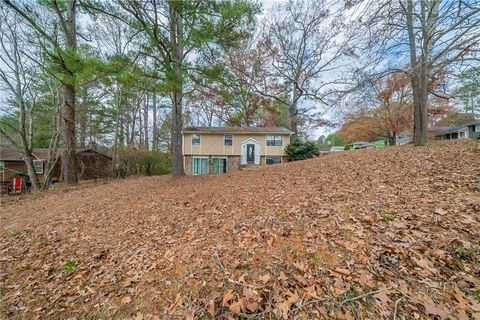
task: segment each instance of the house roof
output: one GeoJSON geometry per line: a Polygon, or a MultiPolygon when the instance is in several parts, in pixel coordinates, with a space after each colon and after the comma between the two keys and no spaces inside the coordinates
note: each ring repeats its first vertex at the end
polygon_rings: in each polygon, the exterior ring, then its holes
{"type": "Polygon", "coordinates": [[[477,125],[480,124],[480,119],[476,119],[462,124],[458,124],[454,126],[450,127],[442,128],[436,128],[440,131],[436,132],[435,131],[435,135],[442,135],[450,133],[456,132],[465,128],[469,126],[477,125]]]}
{"type": "MultiPolygon", "coordinates": [[[[0,160],[5,161],[24,161],[23,153],[19,151],[16,148],[9,146],[5,147],[0,147],[0,160]]],[[[34,157],[34,160],[44,160],[48,159],[48,154],[49,148],[35,148],[31,151],[34,157]]],[[[111,159],[111,157],[107,155],[90,148],[83,149],[77,149],[76,152],[77,153],[93,152],[100,155],[111,159]]]]}
{"type": "MultiPolygon", "coordinates": [[[[1,147],[0,150],[0,160],[7,161],[23,161],[24,157],[23,158],[23,153],[17,150],[16,148],[12,147],[1,147]]],[[[34,158],[34,160],[44,159],[44,155],[48,153],[48,149],[33,149],[32,151],[34,158]],[[46,150],[47,151],[45,154],[44,150],[46,150]]]]}
{"type": "Polygon", "coordinates": [[[289,134],[293,132],[288,129],[281,127],[195,127],[191,126],[183,129],[182,132],[193,133],[201,133],[199,132],[206,133],[240,133],[244,134],[251,133],[260,133],[264,134],[266,133],[285,134],[289,134]]]}

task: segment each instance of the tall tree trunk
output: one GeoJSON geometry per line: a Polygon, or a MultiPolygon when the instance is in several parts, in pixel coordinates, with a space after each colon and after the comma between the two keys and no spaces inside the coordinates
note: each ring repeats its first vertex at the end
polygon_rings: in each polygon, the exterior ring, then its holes
{"type": "MultiPolygon", "coordinates": [[[[76,99],[75,76],[70,70],[66,70],[70,79],[64,85],[64,107],[62,129],[63,132],[64,148],[62,159],[62,173],[64,182],[68,184],[78,183],[78,179],[76,170],[77,166],[76,151],[75,114],[76,99]]],[[[71,52],[75,52],[77,48],[76,33],[76,0],[68,0],[67,16],[65,21],[66,27],[65,33],[67,50],[71,52]]]]}
{"type": "Polygon", "coordinates": [[[76,95],[75,86],[68,84],[64,84],[64,96],[65,96],[63,117],[62,130],[63,134],[64,148],[62,156],[62,173],[64,182],[69,184],[76,183],[78,179],[76,171],[77,165],[76,153],[75,124],[75,101],[76,95]]]}
{"type": "MultiPolygon", "coordinates": [[[[24,161],[27,168],[27,172],[31,183],[34,190],[38,190],[39,186],[38,179],[35,170],[32,157],[32,150],[29,146],[27,135],[26,120],[26,107],[22,97],[19,101],[20,106],[19,123],[19,131],[21,136],[22,144],[22,152],[24,156],[24,161]]],[[[18,82],[18,87],[20,84],[18,82]]]]}
{"type": "Polygon", "coordinates": [[[170,42],[175,49],[174,51],[173,72],[176,82],[176,86],[175,91],[171,92],[172,106],[171,142],[172,152],[172,172],[174,177],[183,176],[184,172],[182,148],[182,134],[181,134],[183,118],[182,102],[183,96],[183,78],[182,65],[181,65],[183,57],[183,22],[180,11],[183,4],[172,1],[173,2],[169,2],[170,8],[170,42]]]}
{"type": "Polygon", "coordinates": [[[88,104],[88,92],[86,87],[84,87],[81,93],[81,97],[80,114],[77,114],[77,118],[80,132],[79,133],[79,146],[83,148],[87,147],[86,146],[87,134],[87,127],[88,107],[87,102],[88,104]]]}
{"type": "Polygon", "coordinates": [[[298,91],[296,83],[293,83],[292,101],[289,107],[290,129],[292,131],[293,131],[292,137],[292,141],[298,139],[298,91]]]}
{"type": "Polygon", "coordinates": [[[149,98],[148,94],[145,94],[144,101],[143,117],[144,116],[143,122],[144,142],[144,146],[148,151],[149,147],[149,143],[148,126],[148,122],[149,102],[149,98]]]}
{"type": "Polygon", "coordinates": [[[157,109],[156,98],[156,94],[154,91],[153,95],[152,108],[152,150],[157,152],[158,148],[158,140],[157,133],[158,135],[157,122],[157,109]]]}

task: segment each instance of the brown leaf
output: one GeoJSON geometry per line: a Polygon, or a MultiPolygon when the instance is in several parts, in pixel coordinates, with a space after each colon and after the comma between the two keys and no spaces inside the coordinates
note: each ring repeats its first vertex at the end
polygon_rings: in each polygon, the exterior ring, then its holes
{"type": "Polygon", "coordinates": [[[170,315],[174,314],[178,307],[180,307],[182,304],[182,298],[180,294],[181,293],[177,293],[176,297],[173,303],[169,306],[168,310],[168,314],[170,315]]]}
{"type": "Polygon", "coordinates": [[[125,305],[126,304],[130,303],[131,302],[131,298],[128,296],[124,296],[121,300],[121,304],[125,305]]]}
{"type": "Polygon", "coordinates": [[[351,274],[351,273],[348,269],[340,268],[336,268],[332,270],[331,269],[331,273],[336,276],[340,275],[344,275],[347,276],[351,274]]]}
{"type": "Polygon", "coordinates": [[[232,289],[228,289],[225,293],[223,297],[222,304],[222,306],[226,307],[230,304],[227,303],[229,302],[235,298],[234,291],[232,289]]]}
{"type": "Polygon", "coordinates": [[[443,308],[439,307],[432,303],[426,302],[422,302],[422,303],[425,308],[425,312],[427,315],[431,315],[440,317],[440,319],[446,319],[449,315],[449,313],[445,310],[443,308]]]}
{"type": "Polygon", "coordinates": [[[213,317],[215,317],[215,301],[212,299],[209,300],[209,301],[207,310],[209,314],[213,317]]]}
{"type": "Polygon", "coordinates": [[[464,294],[460,289],[456,288],[455,289],[454,298],[458,301],[459,305],[459,307],[465,310],[466,309],[469,307],[469,303],[466,298],[464,294]]]}
{"type": "Polygon", "coordinates": [[[262,276],[259,278],[263,283],[267,283],[271,278],[271,275],[268,273],[266,273],[266,274],[262,276]]]}

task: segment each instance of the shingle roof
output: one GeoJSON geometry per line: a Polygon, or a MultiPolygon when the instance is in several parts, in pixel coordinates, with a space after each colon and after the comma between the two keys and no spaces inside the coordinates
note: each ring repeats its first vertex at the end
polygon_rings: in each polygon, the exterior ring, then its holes
{"type": "MultiPolygon", "coordinates": [[[[23,154],[13,147],[8,146],[6,147],[0,147],[0,160],[5,161],[23,161],[23,154]]],[[[35,148],[31,151],[34,157],[34,160],[44,160],[48,159],[48,154],[49,148],[35,148]]],[[[79,153],[89,152],[93,152],[102,156],[112,159],[110,156],[90,148],[83,149],[77,149],[76,152],[79,153]]]]}
{"type": "MultiPolygon", "coordinates": [[[[13,147],[1,147],[0,150],[0,160],[7,161],[23,161],[24,157],[22,153],[15,148],[13,147]]],[[[36,148],[33,149],[34,160],[47,159],[48,155],[48,149],[36,148]]]]}
{"type": "Polygon", "coordinates": [[[281,127],[194,127],[190,126],[192,127],[187,127],[182,130],[182,132],[197,133],[195,132],[214,133],[264,133],[262,134],[268,133],[289,134],[293,132],[288,129],[281,127]]]}
{"type": "Polygon", "coordinates": [[[452,127],[448,127],[440,129],[440,131],[436,132],[435,135],[441,135],[456,132],[465,128],[469,126],[476,125],[480,124],[480,119],[476,119],[465,123],[464,124],[460,124],[452,127]]]}

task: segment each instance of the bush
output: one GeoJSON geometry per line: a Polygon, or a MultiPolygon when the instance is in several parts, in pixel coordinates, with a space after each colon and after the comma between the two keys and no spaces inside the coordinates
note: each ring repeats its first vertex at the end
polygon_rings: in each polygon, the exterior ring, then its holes
{"type": "Polygon", "coordinates": [[[116,167],[116,177],[123,177],[133,175],[159,175],[171,173],[171,159],[170,154],[158,151],[151,151],[143,149],[130,149],[119,150],[119,154],[118,163],[116,167]]]}
{"type": "Polygon", "coordinates": [[[287,146],[285,150],[289,161],[303,160],[305,159],[312,158],[319,155],[319,152],[314,142],[301,142],[300,140],[296,140],[287,146]]]}

